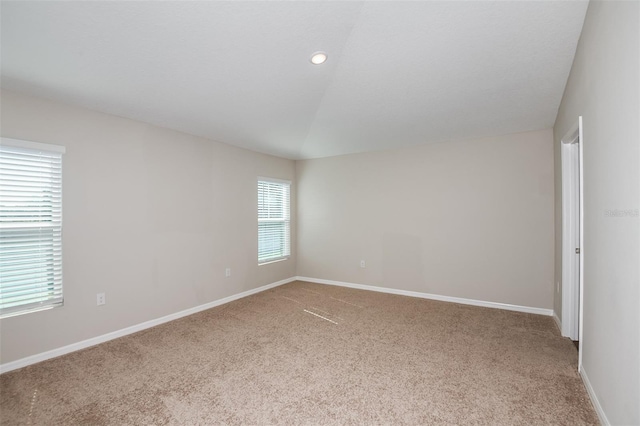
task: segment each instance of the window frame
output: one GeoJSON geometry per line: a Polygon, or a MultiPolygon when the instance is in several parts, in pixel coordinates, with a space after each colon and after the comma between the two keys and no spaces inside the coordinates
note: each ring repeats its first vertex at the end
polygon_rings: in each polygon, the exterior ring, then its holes
{"type": "Polygon", "coordinates": [[[257,223],[257,239],[258,245],[257,250],[258,264],[259,266],[286,260],[291,257],[291,190],[292,182],[288,180],[258,176],[256,184],[258,203],[256,210],[258,218],[257,223]],[[260,182],[272,184],[277,184],[287,186],[286,195],[286,199],[283,199],[283,208],[284,215],[282,219],[273,218],[263,219],[260,218],[260,182]],[[284,238],[286,239],[284,243],[284,249],[281,255],[261,259],[260,254],[260,243],[261,239],[260,222],[282,222],[284,225],[284,238]],[[287,211],[284,211],[285,206],[287,211]]]}
{"type": "MultiPolygon", "coordinates": [[[[64,146],[1,137],[0,146],[18,149],[17,155],[26,155],[40,151],[45,155],[54,155],[59,163],[59,171],[45,175],[55,180],[43,183],[39,190],[45,188],[51,190],[51,185],[59,191],[59,195],[50,200],[50,208],[43,211],[51,213],[51,220],[39,220],[40,225],[17,221],[4,221],[0,223],[0,232],[5,231],[9,234],[18,230],[32,230],[36,233],[51,229],[51,237],[39,235],[35,240],[39,244],[45,242],[44,248],[51,245],[51,254],[37,254],[26,260],[40,265],[38,270],[33,265],[23,269],[19,275],[26,273],[36,277],[44,275],[43,269],[49,271],[45,274],[50,277],[33,284],[38,285],[50,281],[48,285],[50,294],[46,300],[27,300],[0,310],[0,318],[6,318],[64,306],[62,245],[63,219],[62,215],[63,209],[63,157],[66,151],[64,146]],[[52,222],[45,226],[41,225],[48,222],[52,222]],[[35,268],[30,271],[29,267],[35,268]]],[[[37,163],[32,166],[24,164],[25,160],[15,159],[23,162],[22,167],[31,168],[31,174],[26,175],[34,182],[36,174],[33,170],[37,163]]],[[[16,197],[20,203],[25,194],[21,190],[16,194],[5,193],[9,198],[16,197]]],[[[28,217],[41,219],[42,211],[39,217],[36,213],[28,217]]],[[[18,212],[21,208],[27,210],[32,208],[18,205],[18,212]]],[[[23,235],[16,237],[22,239],[29,238],[23,235]]],[[[37,203],[42,202],[41,198],[37,198],[37,203]]],[[[20,174],[21,169],[13,169],[20,174]]],[[[9,177],[9,182],[16,180],[9,177]]],[[[16,285],[15,281],[9,288],[16,285]]],[[[4,176],[0,170],[0,177],[4,176]]]]}

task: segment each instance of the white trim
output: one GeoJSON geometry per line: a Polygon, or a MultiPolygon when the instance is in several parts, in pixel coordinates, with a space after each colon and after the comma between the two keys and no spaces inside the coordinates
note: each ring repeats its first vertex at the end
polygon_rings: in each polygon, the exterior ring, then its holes
{"type": "Polygon", "coordinates": [[[44,151],[55,152],[64,154],[66,152],[66,148],[64,146],[35,142],[2,137],[0,141],[0,145],[4,145],[13,147],[31,149],[35,150],[44,151]]]}
{"type": "Polygon", "coordinates": [[[561,321],[557,315],[558,314],[554,311],[552,316],[557,326],[559,331],[561,332],[562,328],[562,324],[561,321]]]}
{"type": "Polygon", "coordinates": [[[378,292],[401,295],[405,296],[449,302],[468,305],[492,308],[549,316],[553,316],[553,310],[549,309],[516,305],[494,302],[448,296],[389,288],[329,280],[298,276],[296,279],[301,281],[345,287],[378,292]]]}
{"type": "Polygon", "coordinates": [[[605,426],[609,426],[610,423],[599,401],[584,369],[584,367],[580,367],[579,372],[585,387],[600,421],[601,425],[605,426]]]}
{"type": "Polygon", "coordinates": [[[447,296],[381,287],[306,277],[296,276],[220,299],[159,318],[65,346],[0,365],[0,374],[14,370],[102,343],[140,331],[177,319],[190,315],[285,284],[295,281],[303,281],[379,292],[470,305],[543,315],[553,316],[553,310],[548,309],[508,304],[447,296]]]}
{"type": "Polygon", "coordinates": [[[65,346],[45,352],[27,357],[0,365],[0,374],[28,366],[43,361],[73,352],[115,339],[187,316],[255,294],[297,280],[296,276],[236,294],[201,305],[122,329],[99,336],[65,346]]]}
{"type": "Polygon", "coordinates": [[[580,340],[580,314],[582,287],[581,289],[583,256],[584,251],[582,233],[582,139],[582,117],[579,117],[573,126],[561,140],[562,204],[562,311],[563,319],[561,331],[562,335],[573,340],[580,340]],[[576,256],[575,249],[580,247],[580,254],[576,256]]]}
{"type": "Polygon", "coordinates": [[[274,183],[285,184],[291,186],[292,182],[290,180],[286,180],[275,178],[266,177],[258,176],[256,181],[262,181],[274,183]]]}
{"type": "Polygon", "coordinates": [[[259,262],[258,265],[259,266],[267,265],[269,264],[276,263],[288,260],[290,259],[290,256],[286,256],[278,258],[267,260],[263,262],[259,262]]]}
{"type": "Polygon", "coordinates": [[[579,260],[580,264],[579,275],[579,312],[578,316],[579,326],[579,331],[578,368],[581,369],[583,364],[583,317],[584,295],[584,267],[585,263],[584,252],[585,247],[584,228],[584,161],[583,157],[584,145],[583,117],[579,115],[578,120],[579,152],[579,197],[580,223],[579,227],[580,251],[579,260]]]}

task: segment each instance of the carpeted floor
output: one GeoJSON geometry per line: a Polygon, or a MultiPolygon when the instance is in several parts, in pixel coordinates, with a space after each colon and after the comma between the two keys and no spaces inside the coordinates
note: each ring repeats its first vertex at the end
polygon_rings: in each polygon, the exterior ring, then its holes
{"type": "Polygon", "coordinates": [[[0,418],[2,424],[162,425],[227,424],[479,424],[502,425],[561,424],[566,425],[595,424],[599,422],[576,370],[577,352],[571,341],[561,337],[551,317],[547,317],[307,283],[295,282],[138,333],[0,376],[0,418]]]}

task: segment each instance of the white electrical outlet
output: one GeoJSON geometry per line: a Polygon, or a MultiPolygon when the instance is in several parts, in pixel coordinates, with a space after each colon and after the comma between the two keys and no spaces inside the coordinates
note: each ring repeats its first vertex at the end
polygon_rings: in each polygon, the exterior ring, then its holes
{"type": "Polygon", "coordinates": [[[225,271],[225,277],[230,277],[231,275],[231,268],[226,268],[225,271]]]}
{"type": "Polygon", "coordinates": [[[361,260],[360,262],[360,266],[361,268],[365,268],[366,266],[365,260],[361,260]]]}
{"type": "Polygon", "coordinates": [[[97,304],[98,306],[103,305],[107,302],[106,301],[105,293],[98,293],[97,296],[97,304]]]}

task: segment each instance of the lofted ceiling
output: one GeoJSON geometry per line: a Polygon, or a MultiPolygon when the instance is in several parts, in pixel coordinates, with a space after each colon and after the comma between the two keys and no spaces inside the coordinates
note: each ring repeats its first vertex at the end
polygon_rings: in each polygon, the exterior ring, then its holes
{"type": "Polygon", "coordinates": [[[293,159],[314,158],[476,137],[552,128],[568,76],[588,5],[587,1],[474,1],[246,2],[242,1],[82,2],[1,2],[1,55],[2,87],[149,123],[258,151],[293,159]],[[329,59],[322,66],[309,63],[314,51],[326,51],[329,59]]]}

